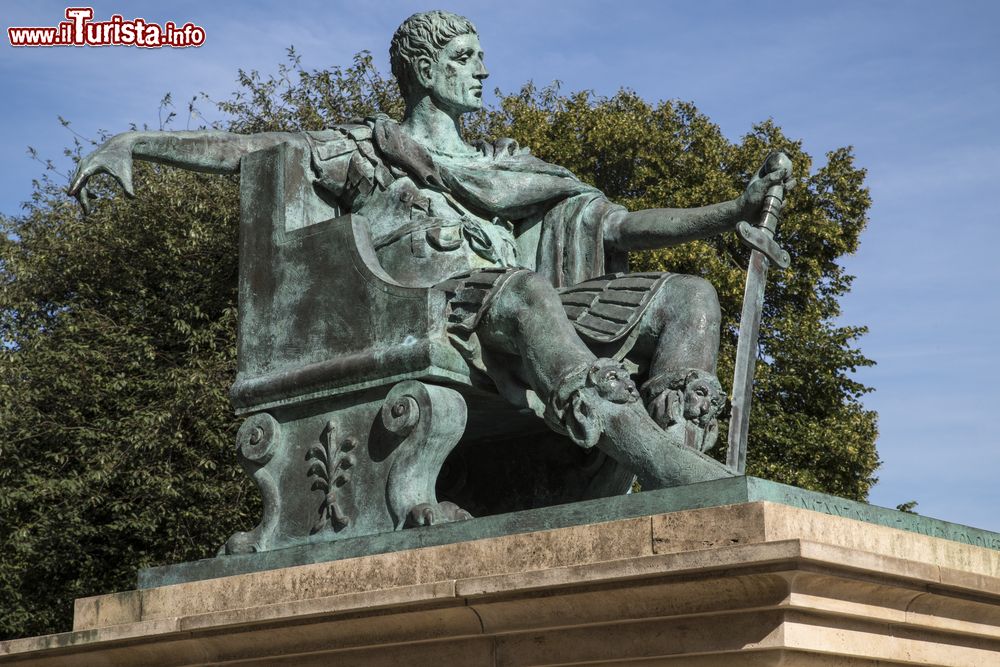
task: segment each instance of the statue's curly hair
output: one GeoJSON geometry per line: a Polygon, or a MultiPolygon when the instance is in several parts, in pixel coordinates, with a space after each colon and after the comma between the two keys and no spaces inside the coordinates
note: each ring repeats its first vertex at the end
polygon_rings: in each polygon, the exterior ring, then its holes
{"type": "Polygon", "coordinates": [[[393,36],[389,51],[391,68],[405,100],[416,91],[416,80],[414,64],[417,58],[425,56],[433,59],[448,42],[458,36],[466,34],[478,34],[474,25],[466,18],[446,11],[436,10],[412,15],[401,24],[393,36]]]}

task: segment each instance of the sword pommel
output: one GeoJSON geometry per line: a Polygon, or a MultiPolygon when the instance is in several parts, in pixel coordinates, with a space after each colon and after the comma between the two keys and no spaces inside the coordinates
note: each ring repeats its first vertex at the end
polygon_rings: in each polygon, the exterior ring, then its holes
{"type": "Polygon", "coordinates": [[[780,169],[785,171],[785,178],[791,177],[793,166],[791,160],[786,154],[780,151],[772,151],[766,158],[760,170],[759,176],[762,177],[767,174],[776,171],[780,169]]]}

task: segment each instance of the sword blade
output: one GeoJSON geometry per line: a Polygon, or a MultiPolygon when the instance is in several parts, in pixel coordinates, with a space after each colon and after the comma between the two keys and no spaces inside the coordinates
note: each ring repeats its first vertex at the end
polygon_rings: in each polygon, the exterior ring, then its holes
{"type": "Polygon", "coordinates": [[[736,355],[732,393],[732,408],[728,436],[727,465],[739,474],[745,473],[751,402],[757,352],[757,346],[769,261],[763,253],[754,249],[751,254],[747,274],[736,355]]]}
{"type": "MultiPolygon", "coordinates": [[[[780,266],[788,266],[788,254],[772,243],[761,245],[753,244],[747,274],[734,371],[731,419],[729,424],[727,463],[729,467],[739,474],[745,474],[749,426],[758,341],[769,262],[768,256],[762,252],[770,244],[776,263],[780,266]]],[[[763,201],[761,221],[757,227],[771,240],[778,224],[784,197],[784,185],[776,184],[769,187],[763,201]]],[[[784,170],[785,178],[790,177],[792,165],[787,156],[780,152],[772,152],[765,160],[760,172],[760,176],[779,169],[784,170]]]]}

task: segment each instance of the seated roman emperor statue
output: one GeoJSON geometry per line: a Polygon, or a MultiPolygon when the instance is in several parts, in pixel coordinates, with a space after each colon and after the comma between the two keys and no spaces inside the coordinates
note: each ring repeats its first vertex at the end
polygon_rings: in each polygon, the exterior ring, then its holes
{"type": "Polygon", "coordinates": [[[81,162],[70,189],[87,206],[87,180],[96,173],[111,173],[131,195],[131,163],[136,158],[217,173],[238,173],[241,156],[285,141],[308,149],[315,185],[342,209],[368,220],[377,256],[384,269],[399,282],[445,292],[449,336],[470,367],[511,403],[535,410],[551,428],[584,448],[598,447],[640,477],[646,489],[720,478],[735,473],[704,454],[718,439],[717,415],[726,401],[716,375],[720,314],[715,288],[699,277],[667,273],[626,274],[628,251],[665,247],[734,230],[739,221],[757,219],[767,188],[792,178],[787,168],[757,175],[737,199],[692,209],[653,209],[629,212],[560,166],[547,163],[509,139],[471,146],[461,137],[460,116],[480,109],[487,72],[476,28],[465,18],[441,10],[412,15],[396,31],[390,47],[391,64],[407,106],[401,123],[382,115],[314,132],[241,135],[215,131],[179,132],[132,132],[118,135],[81,162]]]}

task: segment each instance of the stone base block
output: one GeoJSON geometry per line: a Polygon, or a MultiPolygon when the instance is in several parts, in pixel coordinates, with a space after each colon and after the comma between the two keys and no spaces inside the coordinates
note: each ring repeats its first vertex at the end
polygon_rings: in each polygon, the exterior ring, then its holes
{"type": "Polygon", "coordinates": [[[903,665],[1000,666],[1000,551],[766,501],[759,501],[627,518],[180,583],[77,600],[74,632],[0,643],[0,664],[23,665],[378,665],[468,665],[498,667],[530,665],[815,665],[820,666],[903,665]]]}

